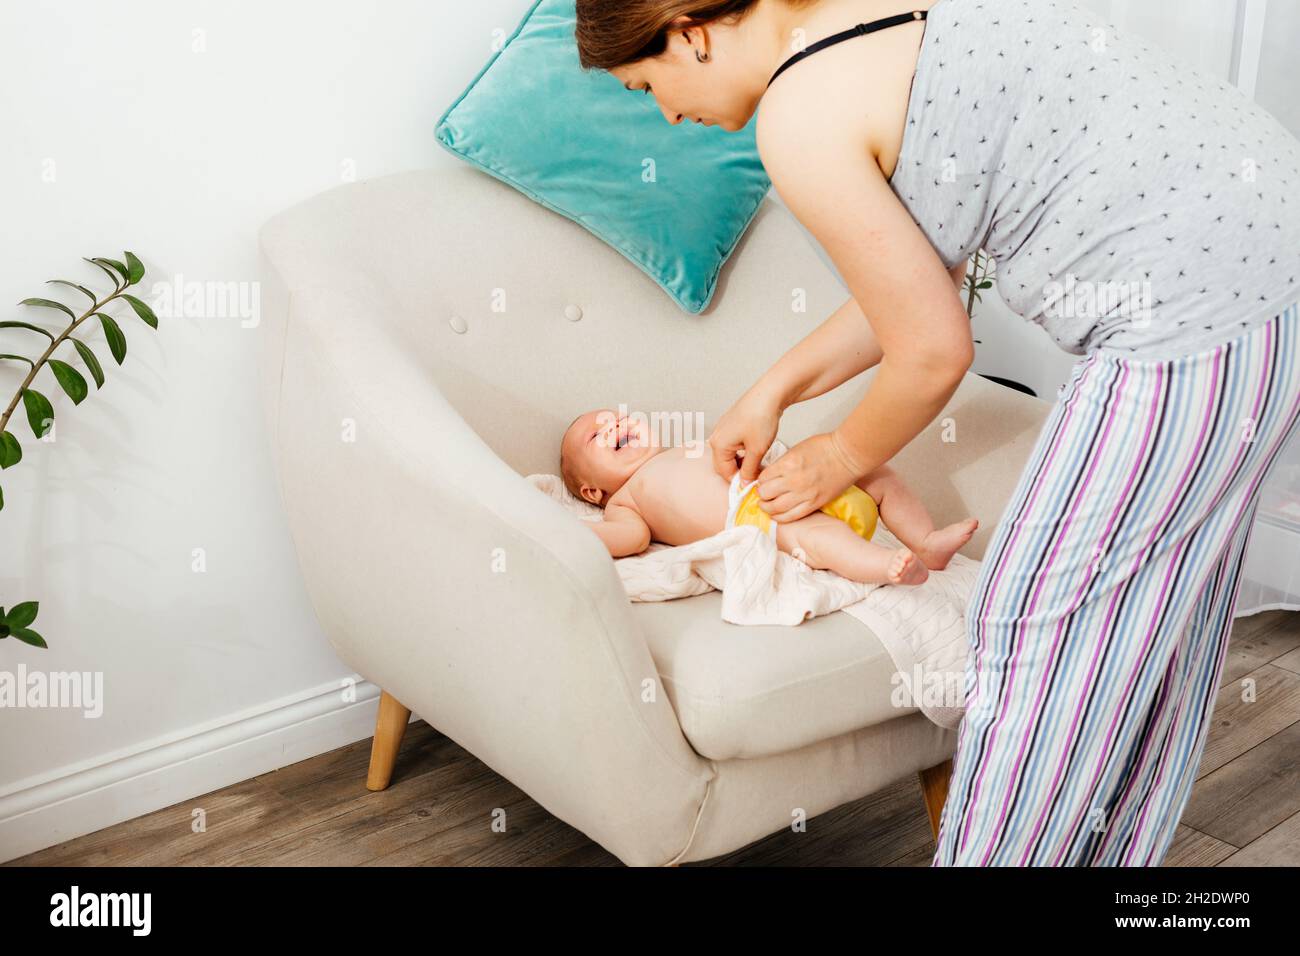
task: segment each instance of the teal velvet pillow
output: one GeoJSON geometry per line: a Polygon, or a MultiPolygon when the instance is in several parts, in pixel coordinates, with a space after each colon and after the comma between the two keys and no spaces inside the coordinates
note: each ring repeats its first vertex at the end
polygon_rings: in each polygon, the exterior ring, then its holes
{"type": "Polygon", "coordinates": [[[771,185],[757,152],[753,119],[738,133],[690,122],[669,125],[651,95],[630,92],[606,70],[582,71],[576,50],[574,0],[538,0],[499,52],[495,54],[437,122],[436,138],[448,150],[589,230],[646,272],[686,311],[699,314],[711,301],[719,272],[750,223],[771,185]]]}

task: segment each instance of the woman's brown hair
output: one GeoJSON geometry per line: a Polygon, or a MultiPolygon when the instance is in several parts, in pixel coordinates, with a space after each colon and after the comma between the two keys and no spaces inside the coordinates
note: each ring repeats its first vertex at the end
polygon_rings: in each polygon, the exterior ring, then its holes
{"type": "MultiPolygon", "coordinates": [[[[759,0],[605,0],[576,0],[576,39],[582,69],[597,68],[607,70],[660,54],[667,48],[667,24],[684,15],[695,26],[723,20],[739,21],[751,12],[759,0]]],[[[783,0],[792,6],[806,6],[814,0],[783,0]]]]}

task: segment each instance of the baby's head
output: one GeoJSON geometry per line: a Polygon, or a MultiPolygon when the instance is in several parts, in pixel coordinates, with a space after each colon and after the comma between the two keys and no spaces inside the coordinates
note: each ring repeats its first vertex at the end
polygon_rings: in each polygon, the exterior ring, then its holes
{"type": "Polygon", "coordinates": [[[579,415],[566,431],[561,443],[561,473],[565,486],[573,495],[603,508],[611,495],[618,491],[641,465],[659,450],[644,416],[619,415],[612,409],[600,409],[579,415]]]}

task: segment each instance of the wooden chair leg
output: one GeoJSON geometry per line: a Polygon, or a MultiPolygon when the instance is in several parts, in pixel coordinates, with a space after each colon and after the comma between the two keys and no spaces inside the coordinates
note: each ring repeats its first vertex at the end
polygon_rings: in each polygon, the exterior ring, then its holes
{"type": "Polygon", "coordinates": [[[386,789],[389,785],[397,756],[411,712],[385,690],[381,695],[366,784],[368,790],[375,791],[386,789]]]}
{"type": "Polygon", "coordinates": [[[953,768],[952,758],[950,758],[935,766],[918,771],[923,798],[928,812],[933,837],[938,839],[941,814],[947,797],[950,778],[953,768]]]}

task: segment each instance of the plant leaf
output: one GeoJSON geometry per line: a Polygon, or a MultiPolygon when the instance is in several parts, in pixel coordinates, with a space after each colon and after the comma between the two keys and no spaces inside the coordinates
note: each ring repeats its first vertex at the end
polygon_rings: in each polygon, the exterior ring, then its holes
{"type": "Polygon", "coordinates": [[[123,294],[123,298],[131,305],[133,309],[140,318],[153,328],[157,330],[158,320],[151,307],[136,297],[128,294],[123,294]]]}
{"type": "Polygon", "coordinates": [[[125,259],[128,271],[129,284],[133,285],[138,283],[143,277],[145,273],[145,269],[140,259],[133,252],[125,251],[125,259]]]}
{"type": "Polygon", "coordinates": [[[77,317],[70,308],[60,302],[42,298],[29,298],[21,301],[19,304],[33,306],[53,308],[57,309],[65,313],[75,321],[77,317]]]}
{"type": "Polygon", "coordinates": [[[34,621],[38,612],[39,602],[28,601],[13,606],[5,617],[5,621],[12,627],[26,627],[34,621]]]}
{"type": "Polygon", "coordinates": [[[110,350],[114,358],[119,365],[123,363],[127,350],[126,340],[120,327],[113,318],[103,313],[96,313],[101,321],[110,350]]]}
{"type": "Polygon", "coordinates": [[[43,648],[49,647],[39,633],[27,628],[21,627],[11,629],[10,634],[19,640],[32,646],[43,648]]]}
{"type": "Polygon", "coordinates": [[[994,285],[991,281],[985,280],[979,284],[977,288],[982,289],[986,289],[990,288],[994,285]]]}
{"type": "Polygon", "coordinates": [[[64,280],[58,279],[47,280],[47,284],[57,284],[76,289],[89,298],[93,304],[98,302],[97,296],[89,289],[79,284],[64,280]]]}
{"type": "Polygon", "coordinates": [[[22,457],[22,449],[16,437],[7,430],[0,434],[0,469],[7,468],[19,462],[22,457]]]}
{"type": "Polygon", "coordinates": [[[30,365],[34,367],[35,363],[27,357],[15,354],[4,353],[0,353],[0,359],[10,359],[26,361],[30,365]]]}
{"type": "Polygon", "coordinates": [[[29,323],[13,320],[15,321],[0,321],[0,328],[22,328],[38,332],[47,336],[52,342],[55,336],[50,332],[38,326],[29,323]]]}
{"type": "Polygon", "coordinates": [[[70,337],[78,353],[90,371],[96,383],[96,388],[101,388],[106,380],[100,363],[92,350],[80,340],[70,337]]]}
{"type": "Polygon", "coordinates": [[[3,493],[1,488],[0,490],[0,510],[4,509],[3,508],[3,493]]]}
{"type": "Polygon", "coordinates": [[[119,273],[123,281],[129,285],[129,272],[126,266],[119,261],[104,257],[94,257],[93,261],[100,264],[112,267],[115,271],[119,273]]]}
{"type": "Polygon", "coordinates": [[[79,404],[87,397],[89,390],[86,380],[75,368],[63,361],[50,358],[47,363],[59,383],[75,404],[79,404]]]}
{"type": "Polygon", "coordinates": [[[22,396],[30,427],[37,438],[43,437],[53,426],[54,415],[52,406],[48,399],[42,394],[33,389],[23,389],[22,396]]]}
{"type": "Polygon", "coordinates": [[[99,260],[90,258],[83,257],[84,260],[93,264],[107,275],[112,282],[115,290],[119,287],[119,276],[116,275],[99,260]]]}

